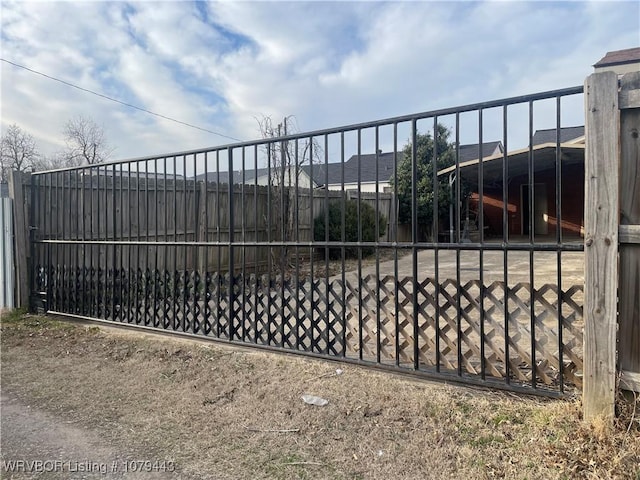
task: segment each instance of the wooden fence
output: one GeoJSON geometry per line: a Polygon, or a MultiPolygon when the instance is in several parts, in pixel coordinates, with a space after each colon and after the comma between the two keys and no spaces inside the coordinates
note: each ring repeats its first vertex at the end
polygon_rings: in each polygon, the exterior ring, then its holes
{"type": "MultiPolygon", "coordinates": [[[[37,184],[39,177],[35,177],[37,194],[32,199],[30,182],[24,177],[22,186],[27,207],[30,201],[49,206],[54,213],[53,217],[31,219],[36,239],[54,239],[78,241],[151,242],[173,242],[179,245],[143,245],[75,246],[70,265],[99,267],[116,263],[121,267],[135,269],[150,262],[160,269],[197,269],[201,271],[227,271],[229,263],[229,248],[223,244],[229,242],[230,226],[234,225],[234,242],[261,242],[289,240],[304,242],[311,241],[313,217],[323,214],[328,203],[357,198],[357,192],[302,189],[285,188],[283,194],[275,187],[235,184],[233,188],[233,213],[229,209],[229,185],[202,181],[138,177],[134,175],[83,175],[79,172],[61,172],[43,184],[37,184]],[[217,242],[222,245],[194,248],[181,247],[180,242],[217,242]],[[282,230],[281,209],[289,217],[284,225],[298,225],[296,229],[282,230]],[[282,209],[286,201],[288,208],[282,209]]],[[[254,246],[235,250],[234,264],[252,268],[265,269],[270,257],[277,257],[279,247],[254,246]]],[[[376,193],[360,192],[361,200],[375,208],[393,225],[395,221],[394,195],[390,193],[376,193]]],[[[390,226],[380,240],[389,242],[392,232],[390,226]]]]}

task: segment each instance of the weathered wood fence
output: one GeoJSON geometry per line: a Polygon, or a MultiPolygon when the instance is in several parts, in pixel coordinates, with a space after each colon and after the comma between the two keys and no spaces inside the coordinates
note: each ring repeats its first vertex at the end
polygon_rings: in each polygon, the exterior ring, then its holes
{"type": "MultiPolygon", "coordinates": [[[[117,264],[134,270],[151,259],[158,269],[197,269],[201,271],[227,271],[229,262],[229,248],[223,245],[229,241],[230,225],[234,225],[234,241],[260,242],[288,240],[311,241],[313,217],[323,214],[328,204],[358,198],[358,192],[300,189],[285,188],[283,194],[275,187],[235,184],[232,188],[234,199],[232,220],[229,211],[229,185],[195,180],[148,178],[143,174],[116,171],[115,174],[83,175],[81,171],[62,171],[43,185],[36,185],[37,194],[32,196],[30,175],[23,175],[18,190],[23,197],[24,215],[28,215],[29,203],[35,202],[41,205],[48,204],[55,214],[47,218],[30,218],[31,234],[41,241],[60,238],[85,242],[109,240],[114,241],[150,242],[154,245],[81,246],[74,255],[80,258],[71,262],[80,267],[112,265],[115,257],[117,264]],[[281,208],[282,202],[288,202],[287,215],[298,220],[286,219],[285,224],[295,224],[298,228],[287,230],[282,229],[281,208]],[[220,246],[192,248],[180,248],[183,242],[211,242],[224,244],[220,246]]],[[[265,268],[274,247],[254,247],[242,252],[236,248],[234,262],[247,268],[265,268]]],[[[391,224],[395,223],[395,211],[392,194],[361,192],[359,198],[379,211],[391,224]]],[[[390,227],[379,240],[390,240],[390,227]]]]}

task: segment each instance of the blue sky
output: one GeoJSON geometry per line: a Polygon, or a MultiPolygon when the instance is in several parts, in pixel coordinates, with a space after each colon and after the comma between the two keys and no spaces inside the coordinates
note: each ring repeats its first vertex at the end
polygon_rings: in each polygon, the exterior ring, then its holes
{"type": "MultiPolygon", "coordinates": [[[[582,84],[592,67],[606,52],[640,45],[640,2],[250,2],[2,2],[2,58],[135,105],[231,137],[247,140],[260,136],[256,119],[266,114],[275,119],[294,114],[301,130],[310,130],[582,84]]],[[[128,158],[230,143],[230,139],[181,125],[102,99],[1,62],[2,131],[15,122],[34,136],[42,154],[52,154],[64,147],[62,131],[66,121],[79,114],[93,118],[103,129],[115,150],[112,159],[128,158]]],[[[562,118],[568,126],[580,123],[583,115],[578,106],[562,118]]]]}

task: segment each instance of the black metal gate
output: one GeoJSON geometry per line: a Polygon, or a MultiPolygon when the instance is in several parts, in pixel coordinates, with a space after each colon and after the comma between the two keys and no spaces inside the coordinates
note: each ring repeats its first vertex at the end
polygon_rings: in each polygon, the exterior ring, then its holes
{"type": "Polygon", "coordinates": [[[582,112],[582,86],[567,89],[312,132],[167,155],[37,173],[31,176],[33,303],[56,315],[114,322],[359,363],[431,377],[551,395],[582,383],[582,229],[584,184],[584,129],[563,127],[564,112],[582,112]]]}

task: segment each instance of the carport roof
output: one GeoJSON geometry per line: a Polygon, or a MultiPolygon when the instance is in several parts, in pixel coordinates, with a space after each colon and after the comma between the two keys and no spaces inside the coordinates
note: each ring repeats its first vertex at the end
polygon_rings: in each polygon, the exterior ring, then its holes
{"type": "MultiPolygon", "coordinates": [[[[555,169],[556,155],[556,142],[537,145],[531,148],[534,171],[555,169]]],[[[529,147],[507,153],[507,174],[509,178],[528,174],[530,148],[529,147]]],[[[484,157],[482,164],[483,176],[485,184],[501,183],[503,175],[503,164],[504,154],[497,154],[489,157],[484,157]]],[[[560,157],[563,166],[584,163],[585,144],[563,143],[560,146],[560,157]]],[[[479,170],[479,160],[476,159],[459,164],[461,178],[477,182],[479,170]]],[[[438,176],[447,175],[456,171],[455,165],[438,172],[438,176]]]]}

